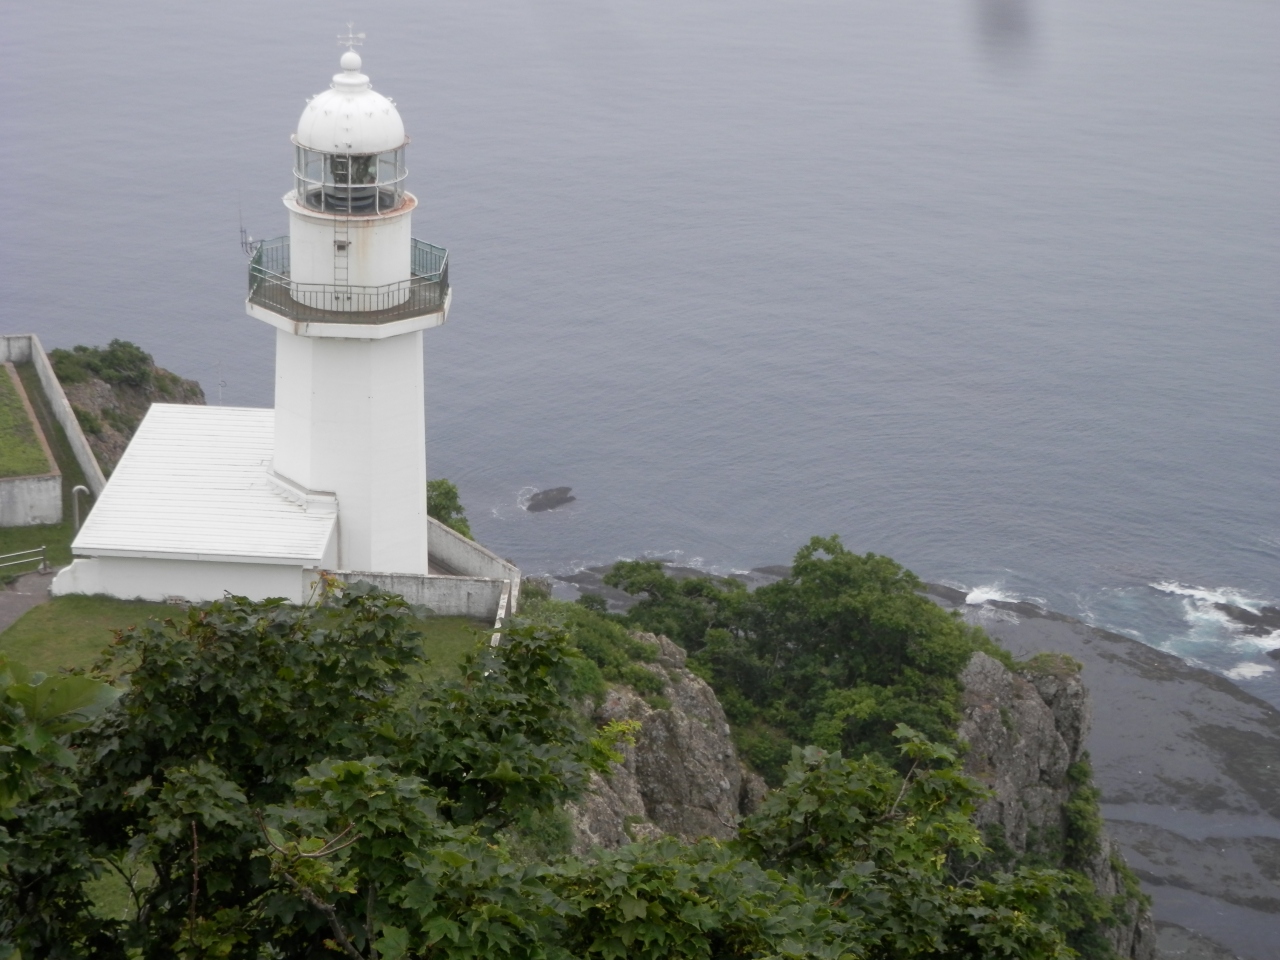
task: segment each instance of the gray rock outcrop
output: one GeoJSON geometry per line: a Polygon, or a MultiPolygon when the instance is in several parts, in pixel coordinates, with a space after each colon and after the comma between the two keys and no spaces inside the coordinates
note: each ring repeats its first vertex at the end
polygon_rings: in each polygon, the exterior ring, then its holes
{"type": "Polygon", "coordinates": [[[184,379],[161,367],[153,367],[148,385],[140,387],[123,384],[110,384],[94,376],[77,382],[62,382],[64,391],[81,424],[90,447],[103,470],[109,474],[118,462],[139,424],[154,402],[203,405],[206,401],[201,386],[196,381],[184,379]]]}
{"type": "MultiPolygon", "coordinates": [[[[740,818],[754,810],[768,789],[760,777],[746,769],[735,753],[726,716],[711,687],[687,668],[685,651],[665,637],[637,633],[637,638],[656,646],[656,661],[645,666],[664,681],[663,702],[649,702],[627,686],[613,686],[598,706],[588,707],[596,723],[633,719],[641,724],[634,743],[608,777],[594,776],[587,794],[567,808],[574,831],[573,851],[583,854],[597,847],[613,848],[638,839],[668,834],[691,840],[707,836],[725,839],[734,836],[740,818]]],[[[1016,675],[992,657],[977,653],[964,672],[964,716],[958,733],[968,744],[966,771],[992,789],[992,796],[975,814],[979,826],[999,826],[1013,853],[1021,855],[1055,837],[1061,839],[1065,825],[1063,807],[1072,794],[1067,768],[1082,758],[1092,719],[1088,694],[1076,671],[1064,660],[1046,659],[1036,671],[1016,675]]],[[[1155,932],[1149,912],[1130,902],[1129,921],[1106,931],[1117,954],[1130,960],[1155,960],[1155,932]]],[[[1102,897],[1125,894],[1124,878],[1112,864],[1119,851],[1105,835],[1097,852],[1084,867],[1102,897]]]]}
{"type": "Polygon", "coordinates": [[[752,810],[767,789],[760,777],[745,768],[736,755],[725,714],[710,686],[685,667],[685,651],[666,638],[637,633],[637,638],[657,646],[657,659],[646,666],[663,680],[665,705],[653,705],[627,686],[613,687],[592,714],[597,723],[630,719],[641,723],[634,746],[624,748],[625,759],[607,778],[596,775],[585,797],[567,808],[574,828],[574,850],[583,854],[594,847],[615,847],[640,838],[669,834],[690,840],[708,836],[724,839],[735,835],[739,818],[752,810]]]}
{"type": "MultiPolygon", "coordinates": [[[[1040,669],[1022,674],[1013,673],[995,659],[978,652],[960,676],[964,687],[964,716],[958,732],[969,748],[965,760],[966,772],[982,782],[993,792],[974,817],[980,827],[998,827],[1010,849],[1019,856],[1054,843],[1066,830],[1063,807],[1073,792],[1067,768],[1082,758],[1091,723],[1091,710],[1087,692],[1076,671],[1061,659],[1048,659],[1040,669]]],[[[1126,905],[1128,921],[1109,928],[1105,933],[1118,955],[1135,960],[1155,960],[1156,933],[1149,911],[1131,899],[1126,905]]],[[[1125,895],[1124,877],[1112,862],[1121,855],[1104,833],[1096,852],[1083,867],[1100,895],[1109,898],[1125,895]]]]}

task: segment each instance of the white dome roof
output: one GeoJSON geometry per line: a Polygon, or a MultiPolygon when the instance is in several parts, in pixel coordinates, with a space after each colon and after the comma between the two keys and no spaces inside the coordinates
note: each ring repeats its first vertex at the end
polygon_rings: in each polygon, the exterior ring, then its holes
{"type": "Polygon", "coordinates": [[[298,126],[295,140],[301,146],[328,153],[374,154],[396,149],[406,142],[403,123],[397,109],[390,100],[372,89],[368,77],[360,72],[361,58],[353,51],[346,51],[339,62],[344,72],[335,75],[330,89],[312,98],[302,113],[298,126]]]}

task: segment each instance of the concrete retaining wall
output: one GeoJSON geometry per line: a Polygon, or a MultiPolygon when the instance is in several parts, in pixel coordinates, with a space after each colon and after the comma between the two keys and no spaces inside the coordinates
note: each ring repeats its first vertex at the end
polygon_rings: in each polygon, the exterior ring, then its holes
{"type": "Polygon", "coordinates": [[[87,485],[96,498],[106,485],[106,479],[93,453],[37,336],[33,334],[0,335],[0,362],[32,363],[55,418],[63,428],[76,460],[84,473],[87,485]]]}
{"type": "Polygon", "coordinates": [[[342,581],[352,583],[363,580],[383,590],[403,596],[408,602],[430,608],[435,614],[445,616],[463,616],[479,620],[493,621],[505,616],[506,598],[508,594],[508,580],[474,577],[376,573],[360,571],[334,571],[333,576],[342,581]]]}
{"type": "Polygon", "coordinates": [[[62,519],[62,486],[60,473],[0,479],[0,527],[13,527],[60,523],[62,519]]]}
{"type": "Polygon", "coordinates": [[[464,577],[511,581],[511,591],[509,603],[511,612],[517,611],[521,576],[519,569],[474,541],[463,536],[437,520],[428,517],[428,548],[431,559],[439,562],[464,577]]]}

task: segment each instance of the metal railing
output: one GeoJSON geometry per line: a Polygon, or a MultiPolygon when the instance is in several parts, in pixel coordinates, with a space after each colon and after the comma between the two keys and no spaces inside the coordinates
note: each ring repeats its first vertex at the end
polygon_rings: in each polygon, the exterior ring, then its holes
{"type": "Polygon", "coordinates": [[[289,236],[261,242],[249,265],[249,301],[275,313],[301,322],[362,323],[377,324],[435,313],[443,309],[449,288],[447,250],[416,239],[411,240],[411,275],[409,280],[380,286],[370,286],[296,283],[291,280],[289,236]]]}
{"type": "MultiPolygon", "coordinates": [[[[32,563],[38,563],[37,570],[43,570],[47,567],[46,546],[41,546],[37,548],[0,555],[0,571],[10,567],[32,563]]],[[[5,576],[3,572],[0,576],[5,576]]]]}

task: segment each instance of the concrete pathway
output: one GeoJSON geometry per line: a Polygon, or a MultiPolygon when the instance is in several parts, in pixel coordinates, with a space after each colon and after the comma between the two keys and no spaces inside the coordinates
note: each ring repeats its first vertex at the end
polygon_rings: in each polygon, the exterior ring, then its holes
{"type": "Polygon", "coordinates": [[[45,573],[33,573],[22,575],[6,587],[0,587],[0,632],[3,632],[31,608],[49,599],[49,588],[56,571],[45,573]]]}

